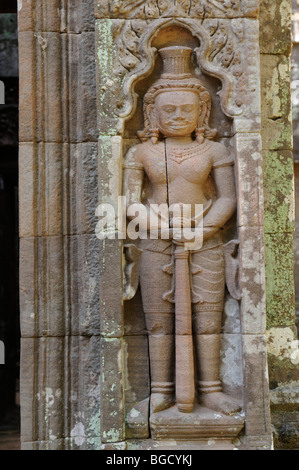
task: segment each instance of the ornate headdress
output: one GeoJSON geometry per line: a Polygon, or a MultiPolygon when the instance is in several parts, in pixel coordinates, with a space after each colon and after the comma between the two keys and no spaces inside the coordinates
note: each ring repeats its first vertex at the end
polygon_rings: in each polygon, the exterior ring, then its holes
{"type": "Polygon", "coordinates": [[[211,109],[211,98],[209,93],[198,78],[192,76],[191,71],[191,59],[192,49],[188,47],[173,46],[158,50],[163,60],[163,72],[160,79],[153,84],[145,95],[143,107],[144,115],[144,130],[137,133],[142,142],[151,139],[153,143],[157,143],[159,136],[159,130],[149,112],[149,107],[154,105],[156,97],[161,93],[169,91],[190,91],[199,95],[200,110],[196,135],[197,140],[202,143],[205,137],[212,140],[218,132],[209,128],[209,121],[211,109]]]}

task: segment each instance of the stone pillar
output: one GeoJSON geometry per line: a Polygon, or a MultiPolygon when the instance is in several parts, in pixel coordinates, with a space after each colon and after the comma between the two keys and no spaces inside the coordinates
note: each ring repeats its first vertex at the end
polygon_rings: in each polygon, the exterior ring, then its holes
{"type": "Polygon", "coordinates": [[[99,390],[101,377],[99,322],[99,247],[94,231],[94,219],[98,188],[98,168],[93,1],[31,1],[19,2],[20,102],[20,289],[22,342],[21,359],[21,432],[23,449],[81,449],[98,447],[99,437],[100,394],[99,390]]]}
{"type": "Polygon", "coordinates": [[[293,261],[293,234],[295,226],[294,193],[293,141],[292,128],[290,57],[292,45],[291,30],[291,1],[280,2],[263,0],[261,4],[261,26],[260,31],[262,95],[262,126],[264,173],[266,271],[268,361],[271,395],[272,418],[274,429],[275,447],[297,446],[299,425],[298,418],[299,355],[297,330],[295,320],[293,261]]]}

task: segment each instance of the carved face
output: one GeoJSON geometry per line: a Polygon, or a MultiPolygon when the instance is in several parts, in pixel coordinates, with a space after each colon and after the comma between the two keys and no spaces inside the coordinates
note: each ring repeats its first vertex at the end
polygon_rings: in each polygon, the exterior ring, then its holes
{"type": "Polygon", "coordinates": [[[155,118],[160,132],[166,137],[183,137],[190,136],[196,128],[198,124],[199,112],[199,97],[195,92],[183,91],[170,91],[164,92],[158,95],[155,102],[155,118]]]}

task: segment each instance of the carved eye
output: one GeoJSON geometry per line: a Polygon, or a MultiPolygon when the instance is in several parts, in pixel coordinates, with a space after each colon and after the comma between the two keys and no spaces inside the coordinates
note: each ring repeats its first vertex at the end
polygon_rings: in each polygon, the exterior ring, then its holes
{"type": "Polygon", "coordinates": [[[175,108],[171,106],[168,106],[164,108],[164,110],[165,112],[170,114],[171,113],[175,112],[175,108]]]}
{"type": "Polygon", "coordinates": [[[193,107],[191,106],[185,106],[183,109],[184,112],[189,113],[193,111],[193,107]]]}

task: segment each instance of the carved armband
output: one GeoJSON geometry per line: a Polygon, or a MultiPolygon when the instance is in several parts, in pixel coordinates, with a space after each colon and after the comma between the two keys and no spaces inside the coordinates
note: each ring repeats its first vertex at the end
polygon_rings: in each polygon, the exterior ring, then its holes
{"type": "Polygon", "coordinates": [[[214,162],[213,167],[215,169],[223,167],[230,166],[234,165],[234,159],[233,155],[229,155],[228,157],[220,161],[214,162]]]}

